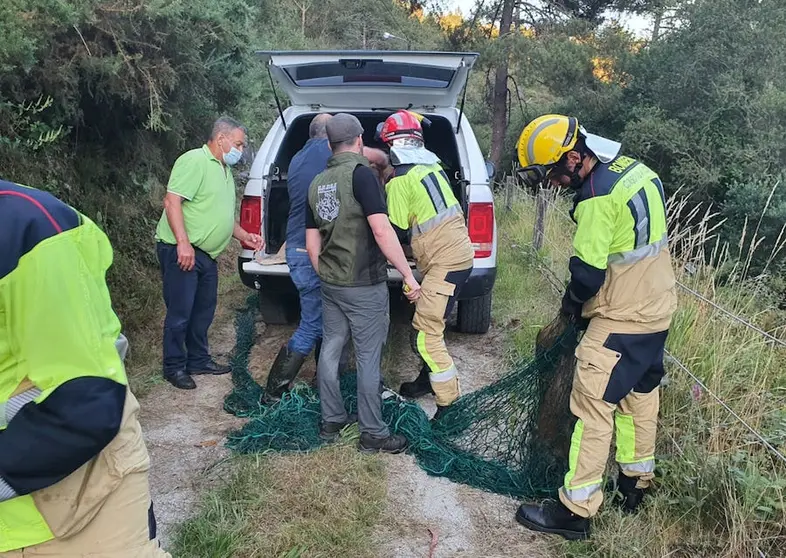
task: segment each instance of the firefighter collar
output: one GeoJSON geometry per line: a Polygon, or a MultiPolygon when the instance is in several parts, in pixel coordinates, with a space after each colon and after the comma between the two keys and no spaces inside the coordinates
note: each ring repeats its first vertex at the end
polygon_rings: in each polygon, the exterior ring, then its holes
{"type": "Polygon", "coordinates": [[[428,165],[440,163],[440,159],[432,152],[423,147],[391,147],[390,154],[391,164],[395,166],[400,165],[428,165]]]}

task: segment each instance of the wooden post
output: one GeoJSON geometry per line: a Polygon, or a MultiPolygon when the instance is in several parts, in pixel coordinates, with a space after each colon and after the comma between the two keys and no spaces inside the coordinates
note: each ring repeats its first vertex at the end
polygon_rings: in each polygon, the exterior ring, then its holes
{"type": "Polygon", "coordinates": [[[536,197],[536,214],[533,235],[533,246],[536,251],[540,251],[543,245],[545,236],[545,230],[546,216],[548,204],[547,196],[549,195],[549,191],[543,188],[539,188],[536,197]]]}
{"type": "Polygon", "coordinates": [[[513,176],[507,176],[505,179],[505,207],[507,212],[511,211],[512,207],[512,200],[513,190],[515,186],[515,182],[513,176]]]}

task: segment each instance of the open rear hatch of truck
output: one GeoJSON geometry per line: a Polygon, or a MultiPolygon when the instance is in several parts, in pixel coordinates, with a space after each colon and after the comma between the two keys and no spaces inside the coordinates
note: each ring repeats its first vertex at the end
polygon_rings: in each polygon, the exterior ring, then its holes
{"type": "Polygon", "coordinates": [[[355,111],[366,109],[403,108],[421,109],[435,107],[455,107],[467,82],[469,72],[478,57],[477,53],[386,51],[259,51],[260,55],[275,79],[294,105],[343,109],[355,111]]]}

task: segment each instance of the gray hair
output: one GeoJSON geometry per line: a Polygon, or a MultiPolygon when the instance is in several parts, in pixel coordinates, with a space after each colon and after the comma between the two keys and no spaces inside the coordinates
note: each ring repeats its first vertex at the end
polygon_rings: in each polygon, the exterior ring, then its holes
{"type": "Polygon", "coordinates": [[[312,119],[309,128],[309,136],[311,139],[320,138],[326,138],[327,136],[326,125],[332,116],[326,113],[319,114],[312,119]]]}
{"type": "Polygon", "coordinates": [[[214,122],[209,139],[214,140],[221,134],[228,134],[237,129],[240,129],[247,134],[247,130],[239,121],[227,116],[222,116],[214,122]]]}

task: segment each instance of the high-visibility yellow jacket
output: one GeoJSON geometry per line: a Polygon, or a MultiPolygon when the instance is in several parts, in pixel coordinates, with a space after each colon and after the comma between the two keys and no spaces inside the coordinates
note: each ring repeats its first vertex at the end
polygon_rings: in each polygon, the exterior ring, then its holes
{"type": "Polygon", "coordinates": [[[675,281],[669,253],[664,188],[657,174],[643,164],[629,157],[620,156],[608,163],[598,163],[577,192],[571,214],[578,226],[574,238],[574,254],[569,263],[571,279],[563,302],[564,306],[583,305],[582,312],[584,318],[600,317],[612,320],[667,324],[676,307],[675,281]]]}
{"type": "Polygon", "coordinates": [[[421,164],[395,166],[394,175],[386,184],[387,205],[391,223],[402,230],[411,232],[411,245],[419,270],[424,273],[435,266],[448,270],[457,270],[471,267],[474,254],[466,226],[462,209],[451,188],[448,178],[439,163],[427,165],[421,164]]]}
{"type": "Polygon", "coordinates": [[[97,515],[103,503],[127,474],[148,470],[149,460],[136,416],[139,406],[128,390],[125,370],[115,345],[121,326],[112,308],[104,276],[112,261],[112,249],[104,233],[89,219],[47,193],[0,180],[0,221],[4,233],[0,249],[0,552],[32,546],[78,532],[97,515]]]}

